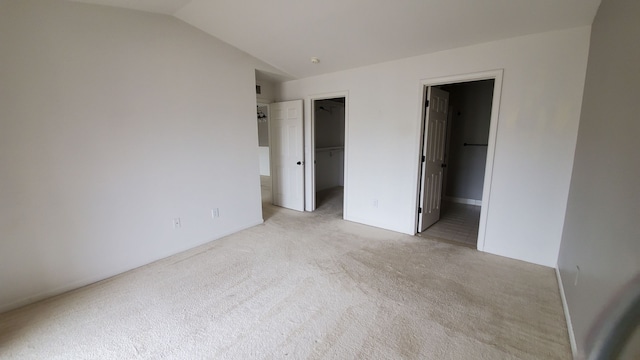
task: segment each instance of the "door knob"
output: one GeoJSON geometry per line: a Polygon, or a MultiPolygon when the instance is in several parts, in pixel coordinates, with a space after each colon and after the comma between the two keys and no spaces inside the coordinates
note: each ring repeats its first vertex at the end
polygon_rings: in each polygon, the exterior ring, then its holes
{"type": "Polygon", "coordinates": [[[304,163],[300,161],[299,162],[298,160],[297,165],[301,165],[304,163]]]}

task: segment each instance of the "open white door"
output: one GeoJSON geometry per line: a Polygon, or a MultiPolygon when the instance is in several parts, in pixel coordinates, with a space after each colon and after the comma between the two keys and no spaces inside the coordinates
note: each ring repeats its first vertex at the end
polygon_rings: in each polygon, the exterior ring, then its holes
{"type": "Polygon", "coordinates": [[[304,164],[303,141],[303,104],[302,100],[289,101],[270,104],[271,126],[271,167],[273,204],[279,206],[304,212],[304,164]]]}
{"type": "Polygon", "coordinates": [[[432,87],[428,87],[426,108],[425,113],[422,158],[422,165],[421,202],[418,218],[418,230],[420,233],[439,220],[442,196],[443,167],[446,142],[446,135],[449,95],[448,92],[432,87]]]}

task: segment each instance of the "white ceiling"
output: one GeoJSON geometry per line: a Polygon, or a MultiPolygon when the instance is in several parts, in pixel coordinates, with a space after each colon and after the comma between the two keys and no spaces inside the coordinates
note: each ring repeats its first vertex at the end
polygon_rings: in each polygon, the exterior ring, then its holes
{"type": "Polygon", "coordinates": [[[300,78],[484,42],[540,32],[590,25],[601,0],[324,0],[320,1],[300,0],[75,0],[84,2],[124,7],[173,15],[264,61],[296,78],[300,78]],[[309,59],[313,56],[320,58],[320,64],[312,64],[309,59]]]}

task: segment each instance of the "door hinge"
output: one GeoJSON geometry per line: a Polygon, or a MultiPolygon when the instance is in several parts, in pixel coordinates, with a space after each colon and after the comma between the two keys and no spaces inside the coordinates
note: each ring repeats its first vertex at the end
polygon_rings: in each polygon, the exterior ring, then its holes
{"type": "Polygon", "coordinates": [[[426,156],[424,155],[423,154],[421,161],[424,163],[426,160],[426,156]]]}
{"type": "Polygon", "coordinates": [[[429,100],[426,100],[425,105],[425,107],[429,107],[429,102],[430,104],[429,100]]]}
{"type": "Polygon", "coordinates": [[[418,214],[421,214],[422,213],[422,209],[420,206],[418,209],[418,214]]]}

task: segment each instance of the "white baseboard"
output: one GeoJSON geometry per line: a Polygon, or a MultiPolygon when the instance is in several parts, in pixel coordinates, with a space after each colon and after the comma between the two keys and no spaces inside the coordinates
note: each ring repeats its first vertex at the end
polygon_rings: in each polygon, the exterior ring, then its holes
{"type": "Polygon", "coordinates": [[[564,286],[562,280],[562,279],[558,268],[556,264],[555,270],[562,302],[565,317],[567,325],[568,333],[570,341],[573,358],[576,359],[578,358],[578,354],[576,341],[574,332],[566,299],[564,290],[564,286]]]}
{"type": "Polygon", "coordinates": [[[112,277],[130,270],[125,270],[123,271],[118,271],[110,273],[107,273],[96,276],[83,279],[49,290],[38,293],[37,294],[24,297],[10,303],[6,304],[0,306],[0,313],[16,309],[36,302],[62,294],[112,277]]]}
{"type": "Polygon", "coordinates": [[[464,198],[450,197],[444,196],[444,200],[453,202],[458,203],[470,205],[482,206],[482,200],[468,199],[464,198]]]}
{"type": "Polygon", "coordinates": [[[264,223],[264,219],[260,218],[238,227],[235,227],[223,232],[216,234],[213,239],[205,241],[201,243],[195,244],[189,248],[173,253],[163,254],[157,259],[136,266],[119,269],[106,273],[78,280],[53,289],[44,291],[36,294],[27,296],[6,304],[0,304],[0,314],[12,310],[52,297],[107,279],[113,277],[166,258],[192,249],[205,244],[222,238],[235,233],[264,223]]]}
{"type": "Polygon", "coordinates": [[[380,221],[373,222],[372,220],[357,217],[349,216],[345,214],[343,217],[344,220],[372,227],[404,234],[410,235],[412,236],[416,234],[415,229],[408,231],[399,227],[394,223],[384,223],[380,221]]]}

